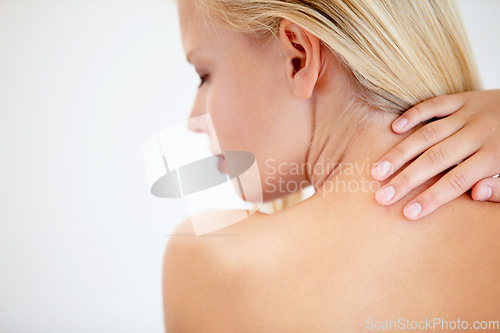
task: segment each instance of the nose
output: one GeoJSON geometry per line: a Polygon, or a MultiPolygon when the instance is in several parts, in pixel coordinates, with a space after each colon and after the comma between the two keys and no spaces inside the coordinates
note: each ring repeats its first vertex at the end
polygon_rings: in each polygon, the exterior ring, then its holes
{"type": "Polygon", "coordinates": [[[190,131],[197,133],[204,133],[209,134],[207,119],[207,115],[206,114],[202,114],[194,117],[190,117],[187,122],[187,126],[190,131]]]}
{"type": "Polygon", "coordinates": [[[209,134],[207,121],[206,119],[208,115],[205,112],[203,97],[198,93],[194,102],[194,104],[189,115],[188,120],[187,126],[190,131],[197,133],[204,133],[209,134]]]}

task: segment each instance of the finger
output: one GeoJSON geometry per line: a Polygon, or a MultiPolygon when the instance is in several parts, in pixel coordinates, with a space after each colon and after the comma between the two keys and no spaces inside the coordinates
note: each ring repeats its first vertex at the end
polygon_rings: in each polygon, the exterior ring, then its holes
{"type": "MultiPolygon", "coordinates": [[[[475,153],[479,148],[480,144],[470,140],[473,135],[470,130],[464,128],[452,137],[443,141],[429,149],[377,191],[376,196],[376,200],[383,205],[390,205],[396,202],[410,191],[441,172],[458,163],[475,153]]],[[[483,159],[488,161],[488,156],[483,159]]]]}
{"type": "Polygon", "coordinates": [[[380,181],[386,179],[398,170],[409,161],[431,147],[449,137],[461,129],[464,125],[463,120],[458,119],[449,119],[454,116],[450,116],[449,118],[443,119],[427,124],[416,131],[393,148],[386,154],[373,166],[371,172],[373,178],[380,181]]]}
{"type": "Polygon", "coordinates": [[[481,160],[488,160],[488,154],[482,151],[478,151],[478,153],[464,161],[450,171],[430,187],[408,203],[403,210],[404,216],[411,220],[419,219],[427,215],[443,205],[456,198],[465,192],[470,188],[487,174],[492,174],[496,172],[491,164],[487,163],[477,164],[481,160]]]}
{"type": "Polygon", "coordinates": [[[500,202],[500,178],[488,178],[479,181],[472,189],[471,195],[473,199],[479,201],[483,201],[500,202]]]}
{"type": "Polygon", "coordinates": [[[402,115],[393,122],[392,127],[393,131],[397,133],[404,133],[418,124],[434,117],[443,117],[452,114],[461,108],[465,103],[465,97],[461,94],[454,94],[452,95],[445,95],[432,98],[422,102],[409,109],[402,115]]]}

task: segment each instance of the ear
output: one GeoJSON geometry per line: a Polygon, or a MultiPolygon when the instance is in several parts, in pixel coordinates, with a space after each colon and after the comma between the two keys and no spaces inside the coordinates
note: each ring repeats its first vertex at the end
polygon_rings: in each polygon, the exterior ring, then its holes
{"type": "Polygon", "coordinates": [[[319,40],[313,35],[296,24],[287,19],[282,19],[279,30],[279,39],[287,57],[287,62],[286,66],[287,76],[291,83],[294,95],[300,98],[307,99],[313,95],[314,88],[318,80],[321,67],[320,46],[319,40]]]}

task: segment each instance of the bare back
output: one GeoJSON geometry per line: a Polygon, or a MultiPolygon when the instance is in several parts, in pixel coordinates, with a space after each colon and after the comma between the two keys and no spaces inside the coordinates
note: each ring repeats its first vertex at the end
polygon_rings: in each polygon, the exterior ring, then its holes
{"type": "Polygon", "coordinates": [[[390,217],[389,208],[374,209],[346,200],[333,205],[319,197],[311,199],[274,216],[257,216],[245,226],[234,226],[233,231],[242,235],[238,246],[245,269],[241,282],[245,292],[241,301],[247,312],[245,327],[254,327],[257,332],[359,332],[369,328],[370,323],[405,318],[416,321],[435,318],[476,321],[500,319],[500,243],[497,238],[500,233],[500,207],[495,204],[474,202],[465,195],[417,223],[390,217]]]}
{"type": "MultiPolygon", "coordinates": [[[[412,222],[394,214],[403,207],[382,207],[373,202],[364,202],[343,196],[336,202],[317,195],[274,215],[254,214],[250,218],[215,232],[221,236],[203,240],[216,246],[216,251],[202,251],[208,267],[216,267],[216,276],[228,276],[220,290],[231,303],[230,307],[224,309],[224,318],[231,318],[231,326],[240,332],[377,332],[371,325],[400,320],[419,321],[441,318],[450,321],[465,320],[470,322],[500,320],[500,213],[500,206],[492,203],[477,203],[464,195],[421,220],[412,222]],[[221,237],[225,234],[234,237],[221,237]]],[[[218,309],[214,318],[221,314],[218,309]]]]}

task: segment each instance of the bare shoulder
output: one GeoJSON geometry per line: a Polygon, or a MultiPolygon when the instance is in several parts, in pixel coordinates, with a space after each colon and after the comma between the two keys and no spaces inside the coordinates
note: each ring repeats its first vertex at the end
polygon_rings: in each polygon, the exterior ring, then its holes
{"type": "Polygon", "coordinates": [[[183,221],[175,230],[168,242],[165,251],[163,265],[163,295],[165,322],[167,332],[234,332],[235,327],[241,327],[246,315],[243,301],[245,289],[244,285],[247,281],[248,262],[251,258],[252,249],[261,233],[259,226],[263,226],[269,217],[259,213],[255,213],[245,219],[225,228],[204,235],[196,236],[190,219],[183,221]]]}

